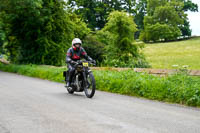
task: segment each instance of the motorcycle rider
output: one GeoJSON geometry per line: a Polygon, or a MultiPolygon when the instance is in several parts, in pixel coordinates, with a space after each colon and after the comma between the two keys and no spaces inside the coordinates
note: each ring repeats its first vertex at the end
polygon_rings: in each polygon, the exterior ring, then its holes
{"type": "Polygon", "coordinates": [[[77,60],[78,62],[82,57],[89,61],[94,62],[92,63],[96,64],[96,61],[92,59],[92,58],[88,56],[86,52],[82,46],[82,41],[78,38],[74,38],[72,42],[72,47],[68,49],[66,57],[66,61],[68,68],[68,72],[69,72],[67,77],[66,78],[66,83],[67,81],[66,87],[70,87],[71,86],[71,82],[73,75],[75,71],[75,65],[77,64],[77,60]]]}

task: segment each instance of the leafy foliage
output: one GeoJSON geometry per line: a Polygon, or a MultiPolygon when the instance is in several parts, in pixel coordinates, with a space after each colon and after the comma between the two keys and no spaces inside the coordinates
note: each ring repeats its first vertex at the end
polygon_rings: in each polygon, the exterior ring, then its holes
{"type": "Polygon", "coordinates": [[[185,3],[184,4],[183,10],[185,11],[189,11],[196,12],[198,11],[198,5],[194,3],[190,0],[181,0],[185,3]]]}
{"type": "Polygon", "coordinates": [[[105,54],[104,50],[105,52],[105,44],[101,43],[95,35],[90,34],[88,35],[87,35],[83,41],[83,46],[87,53],[91,58],[96,60],[99,65],[103,60],[103,55],[105,54]]]}
{"type": "Polygon", "coordinates": [[[73,29],[72,31],[74,32],[74,36],[80,38],[82,41],[91,31],[88,27],[87,29],[87,24],[82,21],[80,17],[73,13],[69,13],[68,15],[70,16],[70,20],[73,22],[71,22],[73,29]]]}
{"type": "Polygon", "coordinates": [[[136,25],[133,20],[133,17],[129,14],[125,12],[124,12],[115,11],[111,13],[108,18],[108,22],[102,30],[102,31],[106,33],[109,32],[114,39],[108,46],[107,44],[107,53],[105,62],[106,64],[115,65],[123,67],[135,67],[137,63],[134,61],[136,61],[141,57],[140,54],[141,54],[139,51],[140,47],[136,43],[132,43],[134,42],[134,34],[137,30],[136,25]]]}
{"type": "Polygon", "coordinates": [[[130,70],[131,71],[123,71],[119,72],[115,71],[95,71],[95,76],[97,83],[97,88],[100,88],[100,90],[117,93],[128,95],[137,96],[141,96],[146,98],[155,100],[171,102],[189,105],[194,106],[199,106],[200,104],[200,95],[199,91],[200,85],[198,81],[200,80],[199,78],[192,77],[185,75],[172,75],[168,77],[159,77],[146,74],[138,73],[136,73],[130,70]]]}
{"type": "Polygon", "coordinates": [[[65,2],[62,0],[59,1],[55,0],[37,0],[33,1],[27,0],[9,0],[6,4],[8,9],[4,9],[7,14],[6,21],[11,25],[9,35],[8,33],[9,39],[9,44],[6,46],[11,56],[11,61],[19,63],[47,64],[52,65],[61,65],[64,63],[65,53],[67,49],[71,46],[71,40],[77,35],[83,38],[90,31],[86,26],[76,15],[68,14],[65,8],[65,2]]]}
{"type": "Polygon", "coordinates": [[[141,39],[144,41],[158,41],[162,40],[166,41],[171,40],[175,40],[181,35],[181,31],[179,28],[179,26],[183,25],[186,16],[183,11],[183,6],[184,6],[182,2],[178,2],[175,0],[169,1],[171,2],[164,1],[148,0],[148,5],[147,9],[148,13],[148,16],[145,16],[144,21],[144,30],[141,35],[140,38],[141,39]]]}
{"type": "Polygon", "coordinates": [[[94,0],[68,0],[69,7],[77,14],[81,16],[86,21],[84,22],[88,23],[90,28],[94,30],[95,28],[99,28],[99,29],[103,28],[107,21],[107,19],[110,13],[115,10],[121,11],[124,10],[130,13],[134,13],[135,14],[136,12],[134,8],[134,7],[136,4],[136,0],[100,0],[102,1],[96,0],[98,1],[94,0]]]}
{"type": "Polygon", "coordinates": [[[5,52],[6,52],[4,47],[5,47],[7,40],[6,34],[7,34],[6,28],[7,24],[5,23],[3,17],[4,19],[5,12],[0,12],[0,56],[1,54],[5,54],[5,52]]]}
{"type": "Polygon", "coordinates": [[[5,38],[5,32],[3,30],[3,22],[0,17],[0,55],[3,51],[3,46],[5,38]]]}
{"type": "Polygon", "coordinates": [[[176,40],[177,37],[180,36],[181,32],[179,28],[177,27],[172,27],[166,24],[163,24],[157,23],[153,25],[149,25],[145,27],[145,32],[142,32],[140,37],[143,41],[147,42],[147,41],[151,40],[155,42],[159,40],[160,41],[176,40]]]}
{"type": "Polygon", "coordinates": [[[137,26],[138,30],[135,35],[136,39],[137,37],[138,39],[141,32],[144,28],[144,21],[143,23],[144,19],[144,15],[145,17],[147,13],[147,0],[139,0],[138,2],[137,0],[136,7],[136,13],[134,19],[135,22],[137,26]]]}
{"type": "Polygon", "coordinates": [[[190,0],[139,0],[141,1],[133,0],[88,0],[67,0],[69,1],[61,0],[1,0],[0,9],[0,53],[5,52],[13,63],[63,65],[65,57],[65,53],[70,46],[71,48],[71,41],[75,36],[86,42],[86,48],[88,53],[95,59],[108,65],[114,65],[126,67],[146,67],[148,66],[140,50],[142,46],[135,43],[134,34],[137,39],[140,33],[140,39],[147,42],[156,41],[164,41],[175,40],[180,36],[191,36],[191,31],[188,19],[185,13],[187,11],[198,11],[198,6],[190,0]],[[116,13],[112,17],[113,11],[124,12],[122,16],[116,13]],[[95,33],[95,35],[90,35],[92,29],[95,33]],[[106,48],[106,54],[103,52],[106,48]],[[96,49],[100,49],[97,53],[96,49]],[[91,29],[87,28],[88,25],[91,29]]]}
{"type": "MultiPolygon", "coordinates": [[[[190,0],[183,0],[184,4],[183,11],[184,9],[184,12],[188,11],[197,12],[198,10],[198,5],[194,3],[190,0]]],[[[191,32],[192,32],[190,28],[189,21],[187,17],[184,19],[184,24],[180,26],[179,27],[182,33],[182,36],[191,36],[191,32]]]]}
{"type": "Polygon", "coordinates": [[[141,36],[140,34],[140,39],[147,42],[152,41],[164,41],[175,40],[178,38],[176,37],[185,36],[191,36],[191,29],[189,28],[189,24],[187,16],[185,12],[188,11],[194,11],[192,12],[198,11],[198,7],[197,4],[193,3],[189,0],[173,0],[167,1],[169,0],[164,1],[152,0],[148,0],[147,3],[147,13],[148,15],[144,17],[144,31],[143,29],[141,36]],[[158,33],[159,30],[161,34],[156,34],[158,33]],[[151,35],[152,33],[156,36],[151,35]],[[162,33],[161,31],[162,29],[163,31],[162,33]],[[166,32],[166,35],[162,35],[165,34],[166,32]],[[166,27],[168,26],[169,28],[166,27]]]}

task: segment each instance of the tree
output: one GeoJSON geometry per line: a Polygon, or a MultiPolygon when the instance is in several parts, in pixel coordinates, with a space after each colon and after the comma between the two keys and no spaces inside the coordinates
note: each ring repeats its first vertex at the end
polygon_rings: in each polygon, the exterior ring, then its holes
{"type": "Polygon", "coordinates": [[[3,54],[3,46],[5,39],[5,33],[3,29],[4,25],[4,24],[1,17],[1,12],[0,15],[0,56],[2,52],[3,54]]]}
{"type": "Polygon", "coordinates": [[[140,40],[141,39],[144,41],[158,41],[165,40],[163,41],[175,40],[178,38],[177,37],[181,36],[181,31],[179,27],[180,26],[184,24],[184,21],[186,17],[186,15],[182,9],[183,9],[184,4],[175,0],[168,1],[148,0],[148,4],[147,9],[148,16],[145,16],[144,19],[144,30],[140,36],[140,40]]]}
{"type": "Polygon", "coordinates": [[[68,0],[68,4],[70,8],[71,7],[74,12],[82,17],[89,26],[91,29],[95,30],[96,28],[99,29],[103,28],[107,21],[108,16],[112,11],[116,10],[120,11],[124,10],[130,13],[131,13],[135,14],[136,12],[134,7],[136,4],[136,0],[97,0],[68,0]]]}
{"type": "Polygon", "coordinates": [[[134,19],[134,20],[137,26],[138,30],[135,35],[136,39],[137,37],[138,39],[141,32],[144,28],[144,22],[143,24],[144,19],[144,15],[145,17],[147,13],[147,0],[139,0],[138,2],[137,0],[136,7],[135,11],[136,9],[136,13],[134,19]]]}
{"type": "Polygon", "coordinates": [[[186,37],[184,36],[186,36],[190,37],[192,32],[192,29],[191,31],[190,26],[188,18],[185,18],[184,21],[183,25],[180,25],[179,28],[181,30],[182,36],[186,37]]]}
{"type": "Polygon", "coordinates": [[[185,3],[184,4],[183,10],[185,11],[189,11],[196,12],[198,11],[198,5],[194,3],[190,0],[181,0],[185,3]]]}
{"type": "Polygon", "coordinates": [[[65,54],[67,50],[71,45],[71,41],[74,37],[76,35],[84,37],[89,31],[84,23],[75,15],[69,14],[65,9],[65,2],[62,0],[8,0],[5,6],[4,10],[7,14],[6,20],[10,25],[10,31],[8,35],[9,40],[8,41],[8,45],[6,46],[11,56],[11,61],[19,63],[47,64],[50,65],[62,65],[65,60],[65,54]]]}
{"type": "MultiPolygon", "coordinates": [[[[197,12],[198,10],[198,5],[194,3],[190,0],[183,0],[184,4],[183,11],[184,9],[184,12],[190,11],[193,12],[197,12]]],[[[192,32],[190,28],[189,22],[187,16],[184,20],[184,24],[179,26],[180,29],[182,33],[182,36],[191,36],[191,32],[192,32]]]]}
{"type": "Polygon", "coordinates": [[[73,32],[75,37],[77,37],[81,39],[81,40],[85,39],[85,38],[91,31],[87,26],[87,24],[83,22],[81,18],[75,14],[74,13],[70,13],[68,14],[70,18],[70,19],[73,29],[71,32],[73,32]]]}
{"type": "Polygon", "coordinates": [[[136,67],[138,62],[137,63],[138,59],[142,59],[140,58],[141,53],[139,52],[140,46],[135,43],[134,42],[134,34],[137,30],[136,25],[133,20],[133,15],[132,17],[129,13],[125,12],[113,11],[115,12],[110,13],[110,14],[108,18],[108,22],[102,30],[104,33],[109,32],[113,38],[113,44],[109,44],[107,47],[107,55],[106,62],[110,64],[111,65],[117,65],[123,67],[136,67]]]}
{"type": "Polygon", "coordinates": [[[6,29],[7,24],[6,23],[4,20],[5,14],[6,16],[5,11],[1,10],[4,8],[2,8],[4,3],[8,2],[6,1],[4,1],[0,0],[0,4],[1,2],[0,7],[0,55],[3,54],[5,54],[5,49],[4,48],[7,40],[6,35],[7,34],[6,29]]]}
{"type": "Polygon", "coordinates": [[[157,23],[153,25],[149,25],[145,27],[145,33],[142,32],[141,35],[141,39],[143,39],[143,41],[147,41],[148,42],[150,40],[155,42],[159,40],[160,41],[165,41],[174,40],[178,37],[176,36],[180,36],[181,32],[179,28],[177,27],[172,27],[166,24],[163,24],[157,23]]]}
{"type": "Polygon", "coordinates": [[[97,25],[96,18],[96,14],[95,9],[97,6],[95,0],[69,0],[67,1],[68,5],[72,8],[73,11],[74,9],[76,14],[81,16],[85,21],[86,23],[90,23],[87,25],[91,28],[93,28],[97,25]]]}
{"type": "Polygon", "coordinates": [[[66,49],[66,42],[70,42],[71,39],[67,38],[72,38],[72,34],[70,32],[70,26],[69,19],[66,15],[64,9],[64,1],[33,0],[35,1],[25,0],[10,0],[9,3],[10,8],[7,12],[9,17],[8,21],[11,25],[11,31],[9,35],[13,38],[14,41],[10,40],[9,45],[6,47],[10,50],[16,46],[19,51],[16,56],[17,56],[17,62],[22,63],[46,64],[57,65],[61,65],[63,61],[62,60],[64,57],[65,53],[64,49],[66,49]]]}
{"type": "Polygon", "coordinates": [[[98,64],[103,62],[103,56],[105,53],[105,44],[104,44],[101,42],[99,40],[96,35],[88,34],[90,35],[88,35],[84,38],[83,43],[84,46],[83,46],[87,53],[91,58],[96,60],[98,64]]]}

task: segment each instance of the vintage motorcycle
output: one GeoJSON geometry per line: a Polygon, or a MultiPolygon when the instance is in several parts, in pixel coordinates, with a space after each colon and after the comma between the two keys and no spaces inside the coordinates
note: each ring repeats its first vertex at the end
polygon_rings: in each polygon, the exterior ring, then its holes
{"type": "MultiPolygon", "coordinates": [[[[96,87],[95,80],[95,79],[92,72],[89,67],[89,64],[93,65],[97,65],[93,63],[88,61],[84,61],[80,60],[80,62],[79,60],[75,66],[75,72],[72,78],[71,87],[66,87],[68,92],[68,93],[73,94],[75,92],[82,92],[84,91],[86,96],[89,98],[92,98],[94,96],[96,87]]],[[[70,75],[69,74],[69,71],[64,71],[63,74],[64,78],[65,76],[65,82],[66,80],[66,76],[70,75]]]]}

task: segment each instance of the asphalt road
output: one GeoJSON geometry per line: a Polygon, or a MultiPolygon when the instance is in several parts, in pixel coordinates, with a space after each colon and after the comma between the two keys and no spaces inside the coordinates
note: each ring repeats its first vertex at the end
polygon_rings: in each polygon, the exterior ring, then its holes
{"type": "Polygon", "coordinates": [[[76,93],[73,95],[68,94],[64,86],[64,84],[52,82],[35,78],[32,78],[14,74],[2,72],[0,70],[0,133],[200,133],[200,109],[171,104],[125,96],[98,91],[97,90],[93,99],[89,99],[82,93],[76,93]]]}

